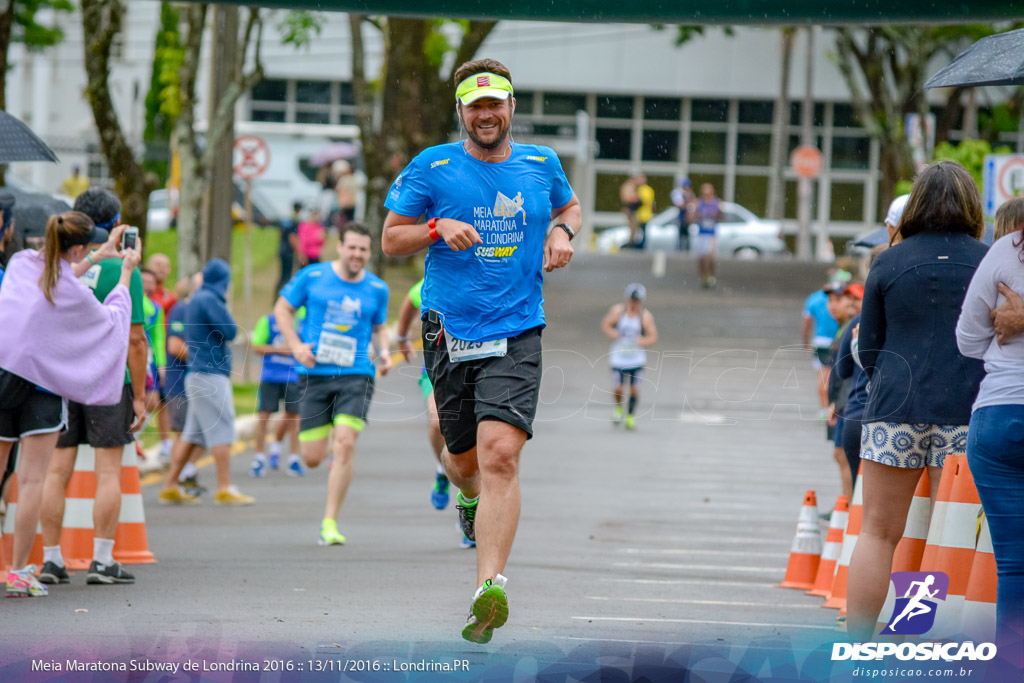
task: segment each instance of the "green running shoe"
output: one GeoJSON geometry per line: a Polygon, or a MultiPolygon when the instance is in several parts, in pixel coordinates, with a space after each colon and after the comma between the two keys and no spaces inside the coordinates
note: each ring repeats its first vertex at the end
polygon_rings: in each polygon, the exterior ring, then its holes
{"type": "Polygon", "coordinates": [[[460,523],[464,534],[468,539],[475,542],[475,514],[479,499],[478,499],[469,504],[465,499],[460,491],[457,495],[457,501],[456,508],[459,514],[460,523]]]}
{"type": "Polygon", "coordinates": [[[617,404],[613,410],[613,415],[612,419],[614,424],[617,425],[622,422],[623,418],[623,408],[621,404],[617,404]]]}
{"type": "Polygon", "coordinates": [[[324,519],[322,523],[322,529],[321,536],[318,543],[321,546],[344,545],[346,537],[339,533],[337,526],[336,521],[332,519],[324,519]]]}
{"type": "Polygon", "coordinates": [[[508,616],[508,606],[507,597],[504,589],[507,583],[507,578],[498,573],[493,580],[488,580],[476,591],[467,622],[462,632],[462,637],[466,640],[481,644],[486,644],[491,640],[494,629],[499,628],[506,623],[508,616]]]}
{"type": "Polygon", "coordinates": [[[635,417],[632,415],[626,415],[625,420],[625,429],[629,431],[635,430],[635,417]]]}

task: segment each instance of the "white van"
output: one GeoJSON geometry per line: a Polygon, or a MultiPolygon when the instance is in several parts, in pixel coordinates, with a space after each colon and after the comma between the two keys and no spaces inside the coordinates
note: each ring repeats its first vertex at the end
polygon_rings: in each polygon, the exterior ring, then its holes
{"type": "Polygon", "coordinates": [[[240,122],[235,125],[236,136],[249,135],[257,136],[266,142],[270,151],[270,161],[267,170],[253,181],[253,194],[266,205],[268,213],[278,220],[291,216],[293,202],[301,202],[305,208],[316,206],[322,190],[321,185],[315,180],[318,169],[310,165],[309,161],[321,149],[332,143],[342,141],[359,146],[359,128],[353,125],[332,125],[255,122],[240,122]]]}

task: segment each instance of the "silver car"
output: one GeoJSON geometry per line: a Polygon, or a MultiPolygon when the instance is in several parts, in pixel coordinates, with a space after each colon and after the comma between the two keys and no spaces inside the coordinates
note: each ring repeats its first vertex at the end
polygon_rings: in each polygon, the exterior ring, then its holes
{"type": "MultiPolygon", "coordinates": [[[[780,222],[762,220],[744,207],[735,203],[722,201],[720,206],[725,217],[718,223],[716,252],[719,257],[731,256],[742,259],[756,259],[766,255],[778,255],[788,252],[782,237],[782,228],[780,222]]],[[[646,226],[646,250],[677,250],[679,238],[678,221],[679,209],[673,206],[657,214],[646,226]]],[[[597,238],[598,252],[607,253],[617,251],[625,246],[629,235],[629,226],[620,226],[601,231],[597,238]]],[[[689,226],[690,239],[697,234],[698,226],[694,224],[689,226]]]]}

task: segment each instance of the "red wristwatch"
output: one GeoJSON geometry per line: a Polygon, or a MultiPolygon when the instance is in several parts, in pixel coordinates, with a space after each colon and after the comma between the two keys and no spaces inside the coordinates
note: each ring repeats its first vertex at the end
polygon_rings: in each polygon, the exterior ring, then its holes
{"type": "Polygon", "coordinates": [[[429,219],[427,223],[429,230],[429,237],[433,240],[437,241],[440,237],[437,231],[436,224],[437,218],[435,217],[429,219]]]}

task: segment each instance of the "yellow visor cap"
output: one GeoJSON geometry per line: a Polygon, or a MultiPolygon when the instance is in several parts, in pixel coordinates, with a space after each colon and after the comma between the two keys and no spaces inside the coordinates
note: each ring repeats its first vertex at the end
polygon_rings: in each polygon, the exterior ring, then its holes
{"type": "Polygon", "coordinates": [[[513,88],[509,80],[499,75],[491,73],[480,73],[467,78],[458,85],[456,92],[457,100],[464,104],[469,104],[479,99],[487,97],[504,100],[512,96],[513,88]]]}

